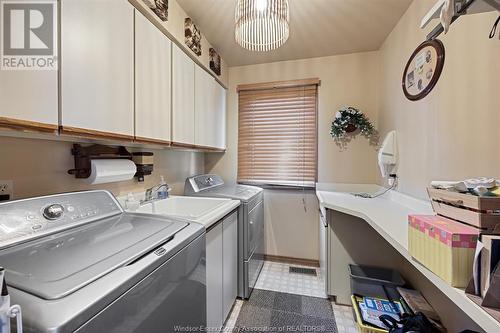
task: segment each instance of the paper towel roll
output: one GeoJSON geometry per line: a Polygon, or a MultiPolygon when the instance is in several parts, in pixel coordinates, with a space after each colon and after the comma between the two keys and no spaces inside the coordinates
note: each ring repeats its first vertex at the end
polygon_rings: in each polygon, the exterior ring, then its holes
{"type": "Polygon", "coordinates": [[[133,178],[136,172],[136,165],[131,160],[125,159],[99,159],[95,160],[91,160],[91,174],[88,180],[90,184],[100,184],[105,183],[122,181],[129,180],[133,178]]]}

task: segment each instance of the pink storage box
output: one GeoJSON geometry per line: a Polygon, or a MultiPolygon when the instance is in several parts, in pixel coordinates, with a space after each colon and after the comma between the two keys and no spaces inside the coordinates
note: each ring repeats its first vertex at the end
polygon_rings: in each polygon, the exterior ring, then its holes
{"type": "Polygon", "coordinates": [[[444,217],[432,215],[408,215],[408,221],[409,225],[408,230],[408,238],[409,252],[414,258],[454,287],[465,288],[472,276],[472,270],[474,254],[479,234],[479,230],[459,222],[444,217]]]}

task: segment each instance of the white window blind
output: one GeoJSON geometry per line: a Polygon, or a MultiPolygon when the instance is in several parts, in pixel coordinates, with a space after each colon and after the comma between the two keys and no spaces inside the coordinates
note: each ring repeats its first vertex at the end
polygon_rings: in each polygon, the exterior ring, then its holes
{"type": "Polygon", "coordinates": [[[308,187],[314,187],[317,177],[317,109],[318,79],[303,80],[239,86],[239,120],[238,163],[238,182],[251,184],[308,187]]]}

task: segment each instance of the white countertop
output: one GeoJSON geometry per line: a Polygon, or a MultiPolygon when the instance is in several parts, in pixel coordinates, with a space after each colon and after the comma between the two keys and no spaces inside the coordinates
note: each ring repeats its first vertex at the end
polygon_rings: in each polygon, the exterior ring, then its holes
{"type": "Polygon", "coordinates": [[[318,184],[316,192],[321,207],[334,210],[361,218],[371,225],[374,229],[416,268],[432,283],[437,287],[453,302],[469,315],[471,319],[487,332],[500,332],[500,323],[493,318],[467,297],[462,289],[454,288],[411,257],[408,251],[408,225],[407,218],[408,214],[434,214],[429,202],[414,198],[395,191],[390,191],[380,197],[371,199],[356,197],[350,193],[359,192],[373,193],[382,188],[377,185],[343,184],[318,184]]]}
{"type": "Polygon", "coordinates": [[[376,185],[355,185],[350,192],[346,186],[338,190],[321,190],[321,186],[316,191],[321,206],[355,216],[359,217],[365,220],[390,243],[399,250],[404,251],[408,251],[408,229],[407,218],[408,214],[434,214],[430,203],[415,199],[395,191],[390,191],[383,195],[373,199],[357,197],[351,193],[363,192],[374,193],[382,189],[376,185]]]}
{"type": "MultiPolygon", "coordinates": [[[[190,220],[193,222],[202,224],[206,230],[215,223],[240,206],[241,202],[239,200],[225,199],[226,203],[220,206],[198,219],[190,220]]],[[[212,199],[210,198],[204,198],[207,199],[212,199]]]]}

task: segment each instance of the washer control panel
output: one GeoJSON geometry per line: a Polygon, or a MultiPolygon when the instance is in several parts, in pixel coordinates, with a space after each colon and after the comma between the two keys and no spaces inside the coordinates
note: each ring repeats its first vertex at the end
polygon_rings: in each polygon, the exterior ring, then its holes
{"type": "Polygon", "coordinates": [[[0,246],[6,242],[10,243],[14,242],[18,239],[25,239],[40,233],[50,232],[57,228],[58,230],[72,227],[76,224],[85,223],[124,212],[112,194],[106,191],[85,191],[81,192],[70,193],[6,202],[0,204],[0,246]]]}
{"type": "Polygon", "coordinates": [[[43,210],[43,215],[46,219],[51,220],[55,220],[59,218],[63,215],[64,209],[63,205],[57,204],[52,204],[48,206],[43,210]]]}
{"type": "Polygon", "coordinates": [[[186,181],[185,187],[187,194],[195,193],[212,188],[224,185],[224,182],[220,176],[213,174],[208,174],[204,175],[200,175],[188,178],[186,181]]]}

